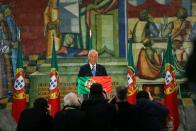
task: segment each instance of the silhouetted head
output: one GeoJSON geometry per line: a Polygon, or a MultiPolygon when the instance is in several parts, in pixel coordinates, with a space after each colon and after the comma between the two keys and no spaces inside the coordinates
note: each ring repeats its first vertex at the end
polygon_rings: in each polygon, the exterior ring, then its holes
{"type": "Polygon", "coordinates": [[[98,83],[93,83],[90,88],[90,95],[93,96],[103,96],[103,92],[102,85],[98,83]]]}
{"type": "Polygon", "coordinates": [[[34,109],[42,110],[47,111],[48,111],[49,106],[47,100],[44,98],[37,98],[34,102],[34,109]]]}
{"type": "Polygon", "coordinates": [[[145,91],[139,91],[136,96],[137,101],[138,100],[143,98],[144,99],[149,99],[149,94],[145,91]]]}
{"type": "Polygon", "coordinates": [[[116,87],[116,92],[118,99],[122,101],[122,100],[126,100],[127,98],[127,88],[123,87],[118,87],[117,89],[116,87]]]}

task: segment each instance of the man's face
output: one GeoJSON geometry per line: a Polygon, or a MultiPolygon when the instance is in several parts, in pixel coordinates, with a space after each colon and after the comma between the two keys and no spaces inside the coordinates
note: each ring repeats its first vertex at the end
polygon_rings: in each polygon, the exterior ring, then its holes
{"type": "Polygon", "coordinates": [[[91,52],[89,55],[89,62],[94,65],[95,64],[96,64],[98,58],[98,54],[97,56],[96,52],[91,52]]]}

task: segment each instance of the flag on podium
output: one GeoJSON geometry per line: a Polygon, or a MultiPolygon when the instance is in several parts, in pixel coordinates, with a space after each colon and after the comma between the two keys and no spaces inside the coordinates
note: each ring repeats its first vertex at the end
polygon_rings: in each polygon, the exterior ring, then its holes
{"type": "Polygon", "coordinates": [[[165,96],[164,99],[165,105],[169,110],[170,115],[173,119],[173,127],[174,127],[173,131],[177,131],[179,124],[179,116],[178,105],[177,94],[177,90],[176,85],[177,87],[175,72],[174,61],[172,53],[172,41],[170,37],[168,40],[168,42],[167,49],[165,54],[164,61],[165,76],[164,92],[165,96]]]}
{"type": "Polygon", "coordinates": [[[59,90],[60,86],[59,80],[59,76],[57,71],[58,71],[57,61],[56,56],[56,52],[54,43],[54,39],[53,41],[52,56],[51,65],[50,76],[49,91],[48,104],[50,105],[51,109],[51,116],[53,116],[54,117],[57,111],[58,112],[60,109],[60,94],[59,90]]]}
{"type": "Polygon", "coordinates": [[[21,113],[26,107],[26,102],[25,85],[25,74],[23,69],[22,56],[22,49],[21,44],[19,44],[18,49],[17,57],[16,74],[14,86],[13,91],[13,96],[12,109],[12,113],[13,117],[16,121],[17,123],[18,121],[21,113]]]}
{"type": "Polygon", "coordinates": [[[112,89],[111,86],[112,88],[112,80],[111,76],[96,76],[92,77],[78,77],[77,81],[78,85],[77,86],[78,94],[86,94],[90,93],[90,86],[94,83],[98,83],[102,85],[103,89],[105,92],[110,94],[112,89]]]}
{"type": "Polygon", "coordinates": [[[132,47],[132,39],[130,39],[128,43],[128,56],[127,54],[128,58],[128,71],[127,75],[128,81],[128,86],[127,93],[128,91],[127,97],[128,95],[128,101],[130,104],[134,104],[136,103],[136,99],[137,89],[136,82],[135,69],[133,60],[132,47]]]}

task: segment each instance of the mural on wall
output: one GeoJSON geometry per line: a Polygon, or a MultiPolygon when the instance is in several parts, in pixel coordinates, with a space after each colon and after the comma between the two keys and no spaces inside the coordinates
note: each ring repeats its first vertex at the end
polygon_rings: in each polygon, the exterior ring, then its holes
{"type": "Polygon", "coordinates": [[[16,23],[12,15],[12,14],[11,10],[12,6],[11,4],[0,4],[0,89],[0,97],[5,96],[7,95],[7,91],[12,89],[13,81],[13,77],[15,73],[16,67],[17,55],[17,51],[18,43],[20,40],[20,32],[19,28],[16,23]]]}
{"type": "Polygon", "coordinates": [[[128,0],[127,11],[128,9],[128,38],[133,40],[133,54],[134,64],[136,68],[137,86],[141,89],[145,90],[150,91],[153,97],[158,100],[163,100],[164,93],[163,90],[163,84],[165,73],[164,69],[165,61],[164,56],[166,52],[169,37],[172,39],[173,57],[178,87],[182,86],[183,88],[183,83],[186,81],[185,76],[185,67],[187,59],[191,52],[192,46],[192,40],[195,39],[196,33],[196,14],[194,13],[196,9],[194,2],[195,1],[187,0],[133,0],[128,0]]]}
{"type": "MultiPolygon", "coordinates": [[[[57,55],[62,56],[86,56],[89,49],[93,48],[97,49],[101,53],[107,51],[114,55],[114,49],[117,45],[117,42],[114,41],[116,37],[114,35],[115,33],[113,29],[114,24],[117,25],[117,23],[113,23],[111,26],[111,23],[115,20],[114,17],[117,17],[116,13],[111,11],[117,8],[117,0],[88,0],[84,1],[72,0],[49,0],[48,6],[46,8],[44,14],[44,25],[45,33],[48,39],[47,50],[47,56],[50,57],[51,55],[51,50],[54,39],[57,55]],[[108,23],[108,11],[110,14],[110,20],[108,23]],[[103,39],[108,38],[108,34],[110,39],[103,39]]],[[[117,30],[117,26],[115,29],[117,30]]]]}
{"type": "MultiPolygon", "coordinates": [[[[140,79],[155,80],[161,77],[161,67],[167,43],[168,36],[171,36],[173,40],[173,46],[176,70],[178,78],[183,77],[185,63],[190,52],[191,42],[196,33],[195,15],[191,8],[192,0],[187,0],[127,0],[128,22],[128,38],[132,37],[134,41],[133,45],[134,63],[137,68],[137,74],[140,79]]],[[[48,3],[45,9],[43,21],[44,21],[44,26],[45,38],[47,38],[47,56],[51,57],[51,48],[54,40],[58,56],[66,57],[79,56],[86,56],[90,48],[97,49],[101,56],[110,56],[119,57],[119,48],[120,44],[119,32],[124,28],[119,27],[119,23],[125,21],[119,18],[119,0],[48,0],[48,3]]],[[[9,51],[13,56],[8,58],[13,60],[12,63],[14,63],[15,55],[14,48],[16,48],[20,36],[20,32],[17,25],[12,16],[11,10],[7,10],[5,14],[5,7],[1,6],[1,12],[3,12],[3,19],[1,23],[7,23],[7,27],[3,30],[10,30],[10,35],[9,40],[11,47],[9,51]]],[[[22,33],[29,33],[30,26],[26,29],[26,25],[20,27],[23,28],[22,33]]],[[[35,40],[40,41],[40,37],[32,38],[30,43],[26,42],[24,44],[34,43],[35,40]]],[[[39,25],[39,30],[43,27],[39,25]]],[[[12,72],[15,72],[14,66],[12,72]]],[[[1,24],[3,27],[5,24],[1,24]]],[[[126,52],[126,49],[122,50],[126,52]]],[[[32,52],[36,50],[32,50],[32,52]]]]}
{"type": "Polygon", "coordinates": [[[193,39],[195,32],[195,25],[196,17],[191,15],[192,9],[187,7],[187,5],[191,5],[191,1],[187,1],[187,3],[182,1],[172,0],[128,0],[128,28],[129,32],[128,36],[133,39],[134,64],[136,65],[137,69],[137,76],[142,79],[155,80],[162,77],[162,72],[161,68],[163,61],[164,54],[166,50],[167,44],[167,38],[171,37],[173,45],[173,56],[175,61],[174,64],[175,65],[177,78],[183,78],[185,72],[184,68],[185,68],[186,61],[191,51],[191,47],[192,45],[191,41],[193,39]]]}

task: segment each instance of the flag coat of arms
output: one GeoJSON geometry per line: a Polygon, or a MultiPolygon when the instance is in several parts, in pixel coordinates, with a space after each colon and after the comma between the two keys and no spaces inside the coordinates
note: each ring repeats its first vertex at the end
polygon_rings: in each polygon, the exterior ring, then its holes
{"type": "Polygon", "coordinates": [[[60,94],[59,90],[60,86],[59,80],[59,76],[57,71],[58,69],[56,57],[56,53],[55,48],[54,41],[53,39],[53,43],[52,56],[51,65],[50,78],[49,89],[48,104],[49,104],[51,108],[50,112],[51,110],[51,116],[53,116],[54,117],[57,111],[58,112],[60,109],[60,94]]]}
{"type": "Polygon", "coordinates": [[[179,115],[178,106],[177,91],[177,87],[175,69],[173,62],[174,62],[173,58],[172,49],[172,43],[171,38],[169,38],[167,48],[164,59],[164,63],[163,63],[165,71],[165,79],[164,92],[165,96],[164,98],[165,106],[169,109],[169,113],[170,115],[173,119],[173,127],[174,127],[173,131],[177,131],[177,130],[179,126],[179,115]]]}
{"type": "Polygon", "coordinates": [[[19,44],[17,57],[17,61],[16,74],[14,86],[13,90],[13,94],[12,109],[12,113],[13,117],[16,121],[17,123],[20,117],[21,112],[26,108],[26,102],[25,85],[25,74],[23,69],[22,60],[22,52],[21,45],[19,44]]]}
{"type": "Polygon", "coordinates": [[[131,67],[128,67],[128,72],[127,76],[128,80],[128,90],[127,91],[128,95],[127,93],[128,98],[128,102],[131,104],[135,104],[136,102],[137,88],[135,82],[136,84],[136,77],[134,71],[131,67]]]}
{"type": "Polygon", "coordinates": [[[86,94],[90,93],[90,88],[93,83],[98,83],[102,85],[103,89],[106,93],[111,93],[112,89],[111,86],[112,88],[112,80],[111,76],[96,76],[92,77],[78,77],[77,82],[78,83],[77,88],[78,94],[86,94]]]}
{"type": "Polygon", "coordinates": [[[128,72],[127,74],[128,82],[127,97],[129,98],[127,98],[129,103],[131,104],[135,104],[136,102],[137,88],[136,83],[136,79],[134,65],[132,51],[132,39],[130,39],[128,45],[129,49],[128,47],[129,51],[128,49],[128,72]]]}

